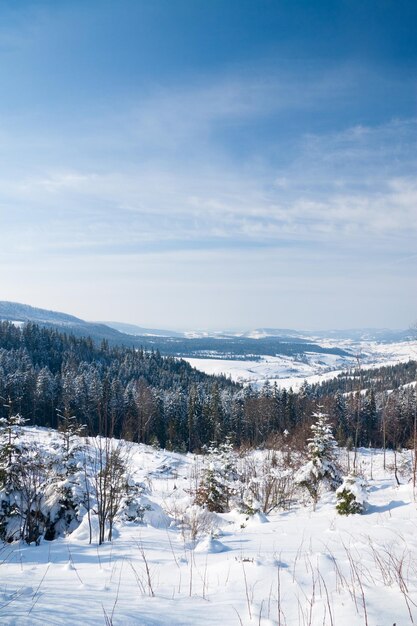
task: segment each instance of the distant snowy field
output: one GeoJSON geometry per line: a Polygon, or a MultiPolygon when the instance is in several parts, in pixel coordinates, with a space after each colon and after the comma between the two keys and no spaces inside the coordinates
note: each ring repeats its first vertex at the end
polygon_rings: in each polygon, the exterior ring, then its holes
{"type": "MultiPolygon", "coordinates": [[[[126,444],[129,449],[134,477],[146,484],[146,500],[152,508],[145,516],[143,526],[125,522],[117,524],[113,543],[89,545],[86,521],[70,536],[39,545],[10,544],[2,547],[0,569],[0,625],[5,626],[85,625],[196,626],[200,625],[323,626],[404,626],[417,621],[417,513],[410,482],[403,476],[401,486],[396,486],[388,457],[387,471],[383,469],[383,453],[360,452],[360,464],[370,483],[370,503],[366,514],[343,517],[336,514],[334,493],[326,496],[315,510],[295,503],[289,511],[248,518],[236,511],[225,514],[212,514],[210,528],[201,528],[194,543],[181,529],[177,519],[192,510],[189,492],[198,477],[199,459],[191,455],[181,455],[134,444],[126,444]]],[[[58,435],[48,430],[27,429],[29,438],[53,445],[58,435]]]]}
{"type": "Polygon", "coordinates": [[[393,365],[413,359],[417,359],[417,341],[411,341],[395,343],[359,342],[326,340],[317,341],[322,347],[341,348],[352,353],[352,357],[343,357],[332,354],[304,353],[300,358],[284,356],[263,356],[259,361],[218,359],[185,358],[192,366],[208,374],[225,375],[237,382],[261,385],[268,379],[271,383],[276,382],[279,387],[291,387],[295,390],[299,389],[305,379],[310,384],[335,377],[343,371],[357,366],[356,354],[360,356],[361,367],[368,368],[393,365]]]}

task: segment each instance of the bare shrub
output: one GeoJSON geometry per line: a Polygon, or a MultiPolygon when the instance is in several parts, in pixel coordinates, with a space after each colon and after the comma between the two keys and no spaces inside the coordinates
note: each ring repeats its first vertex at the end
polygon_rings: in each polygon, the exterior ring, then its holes
{"type": "Polygon", "coordinates": [[[261,457],[249,454],[241,460],[240,469],[241,497],[245,507],[251,512],[259,510],[267,514],[277,508],[286,510],[290,508],[296,488],[296,484],[294,480],[294,468],[289,465],[286,457],[283,453],[272,450],[266,450],[261,457]]]}
{"type": "Polygon", "coordinates": [[[216,516],[207,510],[195,504],[191,505],[183,500],[171,499],[168,503],[164,503],[164,509],[169,516],[174,519],[177,526],[180,530],[184,541],[195,541],[198,537],[211,533],[217,529],[216,516]]]}

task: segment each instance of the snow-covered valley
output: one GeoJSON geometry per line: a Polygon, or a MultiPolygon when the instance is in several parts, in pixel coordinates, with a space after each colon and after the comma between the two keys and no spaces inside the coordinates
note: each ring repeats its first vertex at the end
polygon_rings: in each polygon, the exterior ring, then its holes
{"type": "MultiPolygon", "coordinates": [[[[97,518],[92,516],[93,539],[90,546],[88,521],[85,513],[73,533],[50,542],[42,540],[38,546],[16,542],[4,545],[1,552],[0,577],[0,623],[5,626],[108,624],[124,626],[251,624],[266,626],[350,626],[354,625],[385,626],[412,624],[417,620],[417,513],[410,477],[410,452],[404,452],[398,460],[404,471],[397,486],[392,470],[393,456],[388,452],[384,470],[382,451],[360,450],[357,467],[367,477],[369,485],[369,503],[363,515],[340,516],[335,511],[335,493],[324,494],[314,511],[308,502],[295,497],[283,508],[274,509],[268,515],[243,513],[235,508],[226,513],[209,513],[193,504],[193,495],[203,470],[203,457],[173,453],[138,444],[123,443],[132,479],[142,486],[143,522],[139,523],[120,518],[116,522],[112,541],[97,545],[97,518]]],[[[26,429],[25,438],[40,450],[56,450],[62,443],[61,434],[45,429],[26,429]]],[[[253,451],[248,453],[257,468],[261,467],[267,452],[253,451]]],[[[89,440],[87,450],[97,450],[97,440],[89,440]]],[[[340,461],[346,470],[347,453],[341,450],[340,461]]]]}
{"type": "Polygon", "coordinates": [[[237,382],[259,386],[268,380],[272,383],[276,382],[279,387],[291,387],[295,390],[299,389],[305,380],[311,384],[335,377],[341,372],[357,367],[359,358],[361,368],[370,369],[376,367],[393,365],[417,359],[417,341],[404,341],[395,343],[368,341],[334,340],[328,339],[318,341],[323,348],[341,348],[349,352],[351,356],[341,356],[334,354],[309,352],[296,356],[264,356],[255,360],[246,360],[217,358],[185,358],[192,366],[208,374],[225,375],[237,382]]]}

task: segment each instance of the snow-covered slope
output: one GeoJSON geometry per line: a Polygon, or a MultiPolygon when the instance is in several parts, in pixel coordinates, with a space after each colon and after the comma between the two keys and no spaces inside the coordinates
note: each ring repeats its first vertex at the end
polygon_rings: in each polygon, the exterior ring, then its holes
{"type": "MultiPolygon", "coordinates": [[[[126,444],[134,477],[146,487],[146,500],[153,509],[145,514],[143,525],[120,520],[112,543],[89,545],[86,520],[68,537],[36,545],[9,544],[2,547],[0,569],[0,623],[4,626],[60,626],[113,624],[146,626],[223,625],[351,626],[355,625],[386,626],[410,624],[417,620],[417,570],[415,561],[417,513],[408,474],[397,487],[390,466],[392,459],[389,454],[385,471],[382,452],[361,451],[360,464],[370,483],[369,505],[366,514],[343,517],[336,514],[334,493],[324,497],[316,509],[294,502],[289,510],[250,517],[235,511],[198,518],[190,495],[199,476],[201,460],[191,455],[181,455],[140,445],[126,444]],[[196,518],[195,541],[191,539],[192,517],[196,518]]],[[[26,436],[34,443],[52,448],[59,442],[57,433],[31,428],[26,436]]],[[[253,452],[259,464],[265,452],[253,452]]]]}

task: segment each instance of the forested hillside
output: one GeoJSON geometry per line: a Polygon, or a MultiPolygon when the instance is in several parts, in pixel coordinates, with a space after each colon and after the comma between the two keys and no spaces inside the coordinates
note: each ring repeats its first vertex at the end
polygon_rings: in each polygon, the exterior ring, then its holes
{"type": "Polygon", "coordinates": [[[6,321],[0,325],[0,395],[3,399],[0,414],[19,413],[33,425],[58,427],[63,417],[75,416],[78,422],[86,425],[91,434],[109,434],[144,443],[153,443],[176,450],[196,450],[213,441],[219,442],[230,435],[234,444],[257,446],[273,443],[274,438],[288,432],[286,436],[303,445],[308,434],[312,416],[319,405],[328,413],[340,444],[398,447],[408,445],[412,439],[416,409],[415,379],[417,363],[413,362],[378,369],[347,372],[332,380],[312,386],[304,384],[298,393],[267,383],[259,390],[234,384],[226,378],[204,375],[182,360],[162,356],[156,351],[108,346],[104,341],[99,347],[89,338],[79,338],[29,323],[20,328],[6,321]]]}
{"type": "Polygon", "coordinates": [[[353,370],[344,372],[332,379],[324,381],[315,387],[321,395],[328,395],[339,391],[343,393],[349,393],[357,391],[359,387],[363,390],[372,390],[375,392],[395,391],[404,386],[416,381],[416,361],[410,359],[410,361],[393,365],[384,366],[367,369],[360,367],[354,368],[353,370]]]}
{"type": "Polygon", "coordinates": [[[213,378],[192,368],[186,361],[161,356],[159,352],[110,347],[104,340],[98,348],[90,338],[79,338],[29,323],[20,328],[3,321],[0,325],[0,394],[5,400],[0,413],[18,412],[33,424],[55,427],[59,426],[59,415],[75,415],[80,422],[85,423],[91,433],[106,433],[148,443],[156,438],[161,445],[182,446],[187,441],[194,446],[198,445],[197,439],[214,437],[215,424],[208,419],[220,413],[215,405],[220,402],[220,394],[232,394],[236,386],[224,377],[213,378]],[[195,437],[190,441],[190,425],[187,418],[188,404],[199,402],[208,418],[201,433],[202,424],[196,425],[195,437]]]}

